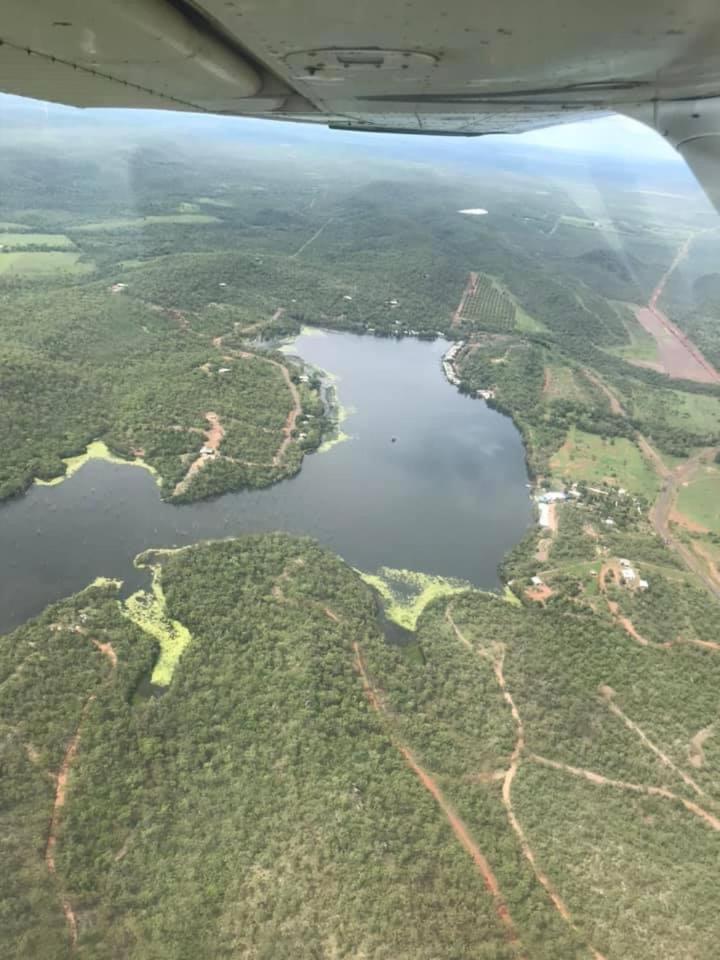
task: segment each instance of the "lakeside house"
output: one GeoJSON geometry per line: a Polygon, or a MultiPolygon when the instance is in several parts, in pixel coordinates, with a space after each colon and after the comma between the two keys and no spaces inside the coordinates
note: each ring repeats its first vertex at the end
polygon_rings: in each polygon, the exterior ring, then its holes
{"type": "Polygon", "coordinates": [[[568,499],[568,495],[562,491],[549,491],[540,495],[537,498],[539,504],[547,504],[564,501],[568,499]]]}
{"type": "MultiPolygon", "coordinates": [[[[442,368],[447,380],[451,383],[456,386],[460,384],[460,379],[455,368],[454,362],[459,352],[464,345],[464,341],[459,341],[449,348],[442,358],[442,368]]],[[[414,334],[417,331],[409,331],[414,334]]]]}

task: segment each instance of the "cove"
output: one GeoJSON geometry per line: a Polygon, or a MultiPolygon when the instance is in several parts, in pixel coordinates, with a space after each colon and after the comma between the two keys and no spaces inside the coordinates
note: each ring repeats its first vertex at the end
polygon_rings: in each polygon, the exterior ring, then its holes
{"type": "Polygon", "coordinates": [[[0,632],[6,632],[43,610],[48,604],[80,590],[98,576],[124,580],[123,596],[150,585],[148,571],[133,567],[134,556],[149,548],[182,546],[199,541],[276,530],[314,536],[358,569],[371,574],[382,567],[466,580],[479,587],[494,590],[499,584],[496,567],[508,549],[520,540],[533,520],[522,440],[510,419],[459,392],[444,379],[439,360],[449,345],[445,341],[391,340],[350,334],[316,333],[299,337],[291,351],[335,376],[337,393],[346,413],[342,428],[349,438],[305,459],[299,475],[265,490],[228,494],[211,501],[179,506],[162,503],[152,474],[135,466],[90,459],[62,483],[50,486],[35,485],[24,496],[0,506],[0,632]]]}

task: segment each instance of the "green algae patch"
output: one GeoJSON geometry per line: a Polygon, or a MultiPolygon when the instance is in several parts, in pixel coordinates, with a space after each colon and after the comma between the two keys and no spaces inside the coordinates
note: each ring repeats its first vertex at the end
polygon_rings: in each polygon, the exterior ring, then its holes
{"type": "Polygon", "coordinates": [[[334,425],[331,433],[322,443],[318,448],[317,453],[326,453],[338,444],[352,439],[351,435],[342,430],[341,425],[349,416],[356,412],[355,407],[344,407],[337,398],[337,392],[331,387],[335,398],[332,405],[334,425]]]}
{"type": "Polygon", "coordinates": [[[372,574],[357,571],[363,580],[377,591],[383,600],[386,617],[408,630],[415,631],[419,617],[430,602],[442,597],[447,597],[473,589],[470,583],[461,579],[440,577],[415,571],[394,569],[382,566],[376,573],[372,574]]]}
{"type": "Polygon", "coordinates": [[[84,453],[62,460],[66,468],[64,474],[49,480],[35,479],[34,483],[43,486],[51,486],[58,485],[78,471],[88,460],[98,459],[121,465],[142,467],[154,475],[159,486],[161,481],[154,467],[139,458],[132,460],[127,460],[112,454],[104,442],[100,440],[95,440],[88,445],[84,453]]]}
{"type": "Polygon", "coordinates": [[[502,596],[503,600],[515,606],[522,607],[522,603],[515,593],[511,590],[509,586],[505,585],[502,596]]]}
{"type": "Polygon", "coordinates": [[[190,631],[182,624],[168,616],[165,596],[162,588],[160,567],[153,566],[152,588],[150,592],[139,590],[121,604],[121,612],[140,628],[159,642],[161,652],[151,677],[151,682],[158,686],[168,686],[177,663],[182,653],[192,639],[190,631]]]}

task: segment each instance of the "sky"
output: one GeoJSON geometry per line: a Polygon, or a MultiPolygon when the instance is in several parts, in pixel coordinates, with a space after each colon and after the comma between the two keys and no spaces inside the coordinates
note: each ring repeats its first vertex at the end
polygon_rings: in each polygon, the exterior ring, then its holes
{"type": "Polygon", "coordinates": [[[531,143],[552,148],[620,157],[647,158],[672,160],[677,157],[675,150],[655,131],[636,121],[623,116],[613,115],[585,121],[560,125],[520,135],[518,139],[525,143],[531,143]]]}
{"type": "MultiPolygon", "coordinates": [[[[616,114],[579,122],[563,124],[515,136],[489,139],[502,139],[505,143],[514,140],[519,144],[532,145],[571,152],[617,158],[648,159],[682,162],[673,149],[654,131],[634,120],[616,114]]],[[[74,113],[74,109],[13,96],[0,94],[0,114],[37,109],[39,124],[57,112],[74,113]]],[[[265,126],[267,121],[237,118],[208,117],[195,114],[183,115],[200,125],[224,123],[235,125],[240,133],[241,125],[250,131],[259,124],[265,126]]],[[[341,133],[328,131],[324,126],[289,124],[282,126],[304,139],[321,139],[324,135],[340,139],[341,133]]],[[[159,125],[174,124],[181,116],[174,112],[142,111],[132,111],[138,119],[155,120],[159,125]]],[[[100,114],[106,121],[114,112],[109,110],[84,110],[79,112],[87,119],[100,114]]],[[[131,112],[123,110],[116,113],[126,116],[131,112]]],[[[351,136],[367,136],[367,134],[356,134],[351,136]]]]}

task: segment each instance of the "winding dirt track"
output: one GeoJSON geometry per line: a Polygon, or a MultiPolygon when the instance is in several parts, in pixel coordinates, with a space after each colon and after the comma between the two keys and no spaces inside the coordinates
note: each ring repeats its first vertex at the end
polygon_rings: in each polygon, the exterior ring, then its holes
{"type": "MultiPolygon", "coordinates": [[[[493,898],[496,914],[506,928],[510,941],[519,945],[519,939],[509,910],[502,896],[498,881],[490,865],[471,835],[466,825],[445,797],[434,778],[420,765],[411,749],[391,734],[391,739],[409,767],[415,774],[425,788],[433,797],[447,820],[460,844],[470,856],[483,879],[484,885],[493,898]]],[[[381,693],[375,689],[369,677],[359,644],[356,640],[353,644],[355,656],[355,667],[362,681],[364,693],[373,708],[388,720],[388,711],[381,693]]]]}
{"type": "Polygon", "coordinates": [[[614,393],[593,371],[584,366],[583,372],[587,379],[601,391],[608,400],[611,412],[616,415],[625,416],[625,411],[617,397],[614,393]]]}
{"type": "Polygon", "coordinates": [[[692,457],[673,471],[669,470],[645,438],[639,440],[642,451],[654,466],[658,475],[663,481],[662,489],[650,512],[650,518],[656,531],[663,539],[667,545],[679,555],[688,569],[695,574],[706,588],[715,598],[720,600],[720,581],[711,568],[709,573],[701,559],[684,543],[673,535],[670,525],[674,504],[681,485],[689,480],[701,464],[716,455],[718,448],[706,448],[692,457]]]}
{"type": "MultiPolygon", "coordinates": [[[[225,435],[224,429],[220,421],[218,416],[215,412],[209,411],[204,415],[208,425],[208,429],[204,431],[205,441],[203,445],[215,451],[219,449],[221,442],[225,435]]],[[[185,476],[176,486],[173,491],[173,495],[178,495],[185,491],[193,476],[200,470],[201,470],[206,462],[206,458],[201,454],[192,462],[185,476]]]]}
{"type": "MultiPolygon", "coordinates": [[[[280,370],[290,393],[292,400],[292,405],[282,429],[283,438],[270,464],[258,464],[227,457],[221,458],[234,463],[242,463],[247,466],[280,466],[283,457],[293,438],[292,434],[295,428],[297,419],[303,410],[299,392],[291,378],[287,367],[272,358],[260,356],[247,351],[238,350],[223,358],[229,361],[237,358],[244,359],[254,359],[270,364],[280,370]]],[[[217,452],[225,435],[225,431],[217,414],[211,411],[204,414],[209,426],[205,433],[205,445],[217,452]]],[[[182,480],[178,482],[173,491],[174,497],[184,492],[195,474],[201,470],[210,459],[200,455],[191,464],[182,480]]],[[[219,350],[224,350],[223,336],[217,336],[212,339],[212,345],[219,350]]]]}
{"type": "Polygon", "coordinates": [[[699,796],[704,798],[706,794],[698,784],[686,773],[682,770],[655,744],[649,738],[639,725],[629,718],[613,700],[613,694],[609,687],[603,686],[599,690],[601,698],[606,704],[609,710],[622,721],[629,730],[637,735],[644,746],[656,756],[662,765],[673,771],[691,789],[699,796]]]}
{"type": "MultiPolygon", "coordinates": [[[[525,745],[525,731],[521,717],[511,694],[507,687],[504,675],[504,662],[505,650],[501,648],[495,656],[476,647],[468,641],[453,619],[450,605],[447,606],[445,616],[459,640],[468,648],[484,659],[490,660],[496,680],[503,696],[510,709],[516,730],[516,739],[509,766],[504,773],[502,787],[502,800],[511,828],[516,835],[523,854],[532,868],[536,878],[543,887],[556,910],[565,922],[579,933],[569,909],[549,878],[540,868],[523,828],[516,815],[512,803],[512,785],[520,765],[525,745]]],[[[588,943],[588,949],[595,960],[605,960],[605,956],[588,943]]]]}
{"type": "MultiPolygon", "coordinates": [[[[297,418],[302,411],[301,401],[299,392],[292,380],[286,366],[270,357],[265,357],[246,351],[231,351],[233,357],[238,357],[242,359],[255,359],[266,363],[279,369],[288,388],[293,402],[292,408],[288,414],[285,425],[283,427],[284,438],[273,458],[272,465],[278,466],[289,444],[292,440],[292,432],[295,427],[297,418]]],[[[213,339],[213,345],[222,349],[222,337],[213,339]]]]}
{"type": "Polygon", "coordinates": [[[96,648],[108,658],[113,669],[117,668],[118,659],[115,651],[110,642],[101,642],[92,638],[92,642],[96,648]]]}
{"type": "Polygon", "coordinates": [[[284,454],[292,440],[292,432],[295,428],[296,421],[302,410],[299,392],[296,386],[293,382],[286,367],[276,361],[267,358],[267,362],[279,368],[282,372],[283,377],[290,392],[293,402],[293,407],[289,413],[283,428],[284,438],[273,459],[273,465],[278,466],[284,454]]]}
{"type": "Polygon", "coordinates": [[[720,831],[720,820],[697,804],[682,797],[665,788],[651,785],[638,784],[610,778],[591,770],[579,768],[530,753],[527,758],[530,762],[568,773],[577,777],[582,778],[595,785],[606,786],[638,793],[664,798],[683,805],[687,810],[704,821],[715,831],[720,831]]]}
{"type": "MultiPolygon", "coordinates": [[[[55,851],[56,851],[61,811],[65,804],[67,787],[70,770],[77,753],[81,736],[81,730],[83,722],[92,702],[96,699],[94,694],[89,696],[84,705],[74,734],[68,744],[60,767],[56,776],[56,787],[45,852],[45,863],[51,876],[56,877],[55,851]]],[[[77,919],[69,900],[66,896],[62,895],[62,907],[65,917],[71,946],[74,950],[77,943],[77,919]]]]}
{"type": "MultiPolygon", "coordinates": [[[[700,464],[714,457],[719,448],[706,448],[694,455],[674,470],[670,469],[645,436],[637,432],[635,439],[641,452],[652,467],[662,484],[660,493],[650,511],[649,518],[656,532],[670,549],[678,555],[689,570],[695,575],[714,598],[720,600],[720,578],[711,564],[709,570],[698,556],[681,541],[673,536],[670,527],[671,515],[680,486],[690,479],[700,464]]],[[[612,412],[622,415],[627,414],[613,391],[587,368],[583,368],[586,376],[602,390],[608,398],[612,412]]],[[[720,646],[710,641],[686,641],[710,649],[720,649],[720,646]]]]}

